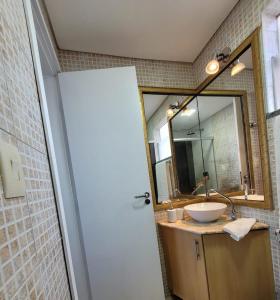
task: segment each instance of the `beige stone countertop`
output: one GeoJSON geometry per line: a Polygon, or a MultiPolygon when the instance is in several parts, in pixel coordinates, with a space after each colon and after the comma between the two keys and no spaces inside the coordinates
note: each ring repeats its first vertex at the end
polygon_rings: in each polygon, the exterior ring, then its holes
{"type": "MultiPolygon", "coordinates": [[[[160,226],[164,226],[181,230],[187,231],[192,233],[201,235],[208,234],[220,233],[224,233],[223,229],[224,225],[232,221],[226,216],[222,216],[222,217],[217,220],[218,221],[207,223],[200,223],[192,219],[178,220],[174,223],[170,223],[167,221],[162,221],[158,222],[159,227],[160,226]]],[[[267,229],[269,227],[266,223],[256,222],[252,228],[251,230],[267,229]]]]}

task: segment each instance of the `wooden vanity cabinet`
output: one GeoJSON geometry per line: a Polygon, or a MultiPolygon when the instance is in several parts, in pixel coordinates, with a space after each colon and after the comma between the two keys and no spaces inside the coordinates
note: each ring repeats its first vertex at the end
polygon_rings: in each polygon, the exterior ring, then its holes
{"type": "Polygon", "coordinates": [[[268,229],[264,229],[251,231],[245,238],[238,242],[234,241],[228,234],[224,233],[202,234],[196,234],[183,230],[163,226],[159,226],[163,244],[169,287],[173,294],[184,300],[271,300],[275,299],[271,252],[268,229]]]}

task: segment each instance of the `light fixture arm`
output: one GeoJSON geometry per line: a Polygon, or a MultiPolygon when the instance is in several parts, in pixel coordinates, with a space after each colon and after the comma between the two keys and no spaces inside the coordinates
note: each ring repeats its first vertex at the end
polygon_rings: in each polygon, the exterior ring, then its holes
{"type": "Polygon", "coordinates": [[[177,104],[170,104],[169,107],[171,109],[180,109],[180,104],[178,100],[176,103],[177,104]]]}
{"type": "Polygon", "coordinates": [[[231,51],[232,50],[228,47],[225,47],[224,49],[216,54],[216,59],[220,62],[225,62],[223,63],[227,62],[228,59],[230,55],[231,51]]]}
{"type": "Polygon", "coordinates": [[[215,74],[219,71],[220,67],[220,63],[226,63],[228,60],[230,56],[231,50],[228,46],[221,51],[217,52],[217,53],[213,59],[207,63],[207,65],[205,69],[206,73],[211,75],[215,74]]]}

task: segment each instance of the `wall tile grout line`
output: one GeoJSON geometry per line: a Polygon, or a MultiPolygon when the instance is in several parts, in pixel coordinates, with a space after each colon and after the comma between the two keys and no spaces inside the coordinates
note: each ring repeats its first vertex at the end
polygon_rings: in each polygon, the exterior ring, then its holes
{"type": "Polygon", "coordinates": [[[18,141],[22,143],[36,151],[42,154],[43,155],[47,156],[48,155],[44,152],[40,150],[29,144],[23,140],[19,138],[14,134],[10,132],[5,129],[0,127],[0,131],[2,131],[7,134],[14,138],[18,141]]]}
{"type": "Polygon", "coordinates": [[[0,135],[5,141],[16,145],[19,150],[22,160],[26,185],[26,192],[25,197],[6,200],[3,194],[2,180],[0,182],[0,299],[63,299],[70,299],[70,292],[67,280],[64,257],[62,251],[62,241],[59,229],[53,188],[51,182],[49,163],[47,158],[46,145],[43,129],[31,52],[22,0],[1,0],[0,5],[0,51],[1,55],[0,62],[0,135]]]}

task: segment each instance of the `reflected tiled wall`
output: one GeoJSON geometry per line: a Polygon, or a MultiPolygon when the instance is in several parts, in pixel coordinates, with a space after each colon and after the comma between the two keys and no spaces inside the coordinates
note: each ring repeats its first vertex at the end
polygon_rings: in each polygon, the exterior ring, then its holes
{"type": "Polygon", "coordinates": [[[4,199],[2,183],[0,179],[0,300],[23,299],[70,299],[67,277],[61,238],[49,165],[36,86],[23,4],[21,0],[0,0],[0,138],[5,141],[14,145],[18,148],[22,161],[26,186],[26,192],[25,197],[9,199],[4,199]]]}
{"type": "MultiPolygon", "coordinates": [[[[157,129],[167,123],[168,119],[166,112],[168,109],[170,104],[174,104],[177,102],[181,103],[185,100],[187,96],[182,96],[170,95],[166,97],[166,98],[159,108],[154,113],[150,118],[147,123],[148,139],[151,140],[155,139],[154,135],[154,130],[157,129]]],[[[145,97],[144,100],[145,102],[145,97]]]]}
{"type": "MultiPolygon", "coordinates": [[[[240,167],[238,163],[239,159],[238,137],[236,132],[234,106],[231,104],[212,115],[207,119],[200,123],[200,128],[204,130],[201,132],[203,138],[208,138],[212,136],[213,140],[202,140],[203,149],[203,153],[205,168],[209,173],[209,186],[211,187],[218,188],[219,191],[224,192],[240,190],[240,167]]],[[[203,107],[203,101],[207,102],[210,100],[205,100],[200,96],[198,101],[201,108],[203,107]]],[[[194,148],[193,153],[194,158],[197,157],[198,150],[194,148]]],[[[203,171],[200,171],[200,178],[203,171]]]]}
{"type": "MultiPolygon", "coordinates": [[[[247,96],[248,116],[249,122],[257,122],[256,102],[255,97],[255,91],[253,73],[252,69],[248,69],[233,77],[231,75],[229,69],[224,72],[215,80],[207,87],[210,89],[236,90],[246,91],[247,96]]],[[[250,129],[250,135],[252,154],[254,176],[255,188],[255,193],[259,194],[263,194],[263,187],[261,167],[260,160],[260,151],[258,133],[258,127],[254,127],[250,129]]]]}

